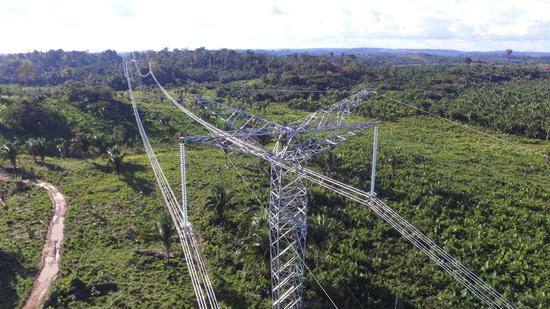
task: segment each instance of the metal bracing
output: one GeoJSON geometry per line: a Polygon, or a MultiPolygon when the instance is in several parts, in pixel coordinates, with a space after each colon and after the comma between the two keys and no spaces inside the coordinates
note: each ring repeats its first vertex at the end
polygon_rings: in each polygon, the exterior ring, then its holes
{"type": "MultiPolygon", "coordinates": [[[[374,195],[318,173],[306,167],[304,163],[308,156],[286,156],[289,152],[289,144],[294,143],[294,137],[289,138],[288,134],[279,132],[274,151],[266,150],[233,132],[228,132],[213,125],[179,103],[162,87],[149,67],[149,71],[145,76],[150,75],[171,103],[185,114],[208,130],[214,140],[224,140],[224,147],[241,151],[246,154],[253,155],[268,161],[272,164],[275,181],[274,187],[281,190],[275,190],[271,193],[275,199],[273,203],[275,221],[270,221],[270,225],[285,223],[282,228],[287,228],[291,223],[295,223],[302,219],[292,221],[287,219],[301,215],[306,216],[306,207],[303,212],[295,211],[300,208],[293,206],[301,195],[299,193],[296,199],[280,199],[280,197],[292,195],[283,191],[290,190],[295,187],[302,188],[298,183],[306,180],[343,196],[361,205],[366,206],[395,229],[406,239],[415,246],[486,305],[492,308],[515,308],[514,304],[509,301],[494,289],[407,221],[374,195]],[[289,202],[291,207],[285,207],[289,202]],[[286,181],[287,178],[295,181],[286,181]]],[[[325,127],[336,126],[345,122],[346,118],[357,106],[356,100],[349,98],[319,112],[316,116],[307,118],[301,123],[305,127],[310,126],[325,127]]],[[[303,280],[299,279],[298,284],[291,285],[288,289],[277,294],[274,307],[293,308],[302,306],[301,289],[303,280]]],[[[293,273],[289,270],[294,265],[295,259],[290,258],[284,263],[279,263],[280,269],[275,275],[285,272],[292,274],[299,274],[300,270],[293,273]]],[[[279,276],[279,285],[273,287],[279,289],[292,280],[297,280],[295,276],[288,276],[282,281],[283,276],[279,276]]],[[[278,232],[275,237],[280,237],[282,241],[297,229],[287,229],[282,233],[278,232]]],[[[288,246],[280,251],[281,244],[274,241],[272,245],[278,245],[279,255],[292,251],[293,246],[288,246]]],[[[287,244],[303,245],[303,242],[288,240],[287,244]]],[[[199,143],[211,144],[203,138],[197,138],[199,143]]],[[[294,255],[298,259],[303,255],[303,251],[294,255]]],[[[357,94],[356,98],[364,98],[362,94],[357,94]]],[[[300,234],[295,240],[302,239],[300,234]]],[[[306,229],[302,230],[305,238],[306,229]]],[[[335,143],[346,139],[338,139],[335,143]]],[[[295,188],[293,192],[300,192],[295,188]]]]}
{"type": "MultiPolygon", "coordinates": [[[[213,116],[221,122],[220,126],[224,133],[262,149],[261,144],[255,139],[261,136],[275,136],[280,147],[272,152],[282,159],[303,160],[333,147],[340,143],[356,136],[360,132],[375,125],[377,122],[357,122],[351,123],[349,118],[363,100],[373,91],[369,89],[364,89],[334,104],[320,110],[290,125],[283,125],[243,111],[234,107],[212,100],[202,98],[196,95],[191,97],[192,104],[197,107],[197,111],[203,118],[213,116]],[[309,138],[302,136],[307,134],[309,138]]],[[[216,145],[223,148],[236,150],[233,143],[229,142],[226,137],[211,133],[210,135],[184,137],[186,141],[205,144],[216,145]]]]}
{"type": "MultiPolygon", "coordinates": [[[[302,302],[302,291],[304,268],[302,261],[304,260],[307,228],[307,189],[306,178],[302,175],[297,175],[277,165],[271,164],[270,184],[271,188],[268,215],[269,227],[272,297],[273,308],[285,308],[289,305],[293,307],[300,307],[302,302]]],[[[296,163],[298,168],[302,168],[300,161],[296,163]]]]}
{"type": "Polygon", "coordinates": [[[311,127],[324,128],[334,126],[341,126],[348,122],[350,117],[355,111],[361,102],[366,98],[369,93],[375,93],[371,88],[366,88],[336,103],[313,113],[296,123],[301,127],[311,127]]]}
{"type": "MultiPolygon", "coordinates": [[[[203,99],[197,96],[193,97],[194,107],[203,108],[198,114],[205,116],[213,116],[222,121],[223,133],[210,128],[210,135],[183,137],[181,141],[200,143],[250,153],[250,148],[241,146],[243,142],[257,149],[250,154],[258,155],[256,151],[261,151],[272,160],[294,167],[295,171],[304,169],[308,159],[314,155],[331,148],[348,139],[357,136],[357,133],[375,125],[375,122],[348,123],[348,118],[370,91],[366,89],[319,111],[304,119],[290,126],[281,125],[216,101],[203,99]],[[273,151],[264,150],[256,138],[263,135],[273,135],[276,139],[273,151]],[[308,135],[304,139],[301,135],[308,135]]],[[[272,297],[273,308],[300,308],[302,304],[303,278],[307,229],[307,196],[306,173],[297,173],[272,162],[270,181],[271,188],[268,214],[269,224],[272,297]]]]}

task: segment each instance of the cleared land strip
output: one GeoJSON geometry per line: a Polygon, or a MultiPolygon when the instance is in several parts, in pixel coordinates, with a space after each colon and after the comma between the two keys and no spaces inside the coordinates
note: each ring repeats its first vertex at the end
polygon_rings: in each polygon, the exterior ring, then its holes
{"type": "MultiPolygon", "coordinates": [[[[64,235],[64,223],[67,210],[67,205],[65,197],[56,186],[46,182],[38,180],[28,180],[26,182],[44,189],[47,191],[52,203],[54,209],[53,216],[48,228],[46,239],[42,252],[42,256],[39,268],[39,272],[34,281],[31,292],[23,307],[24,309],[31,308],[39,308],[44,301],[48,291],[59,272],[59,268],[61,256],[61,251],[64,235]]],[[[0,168],[0,180],[4,181],[10,179],[9,175],[0,168]]]]}

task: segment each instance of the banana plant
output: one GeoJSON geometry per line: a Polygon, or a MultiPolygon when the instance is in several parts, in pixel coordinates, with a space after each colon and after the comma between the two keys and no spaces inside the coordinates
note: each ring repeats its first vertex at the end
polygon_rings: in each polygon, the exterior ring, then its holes
{"type": "Polygon", "coordinates": [[[17,157],[19,149],[19,146],[16,140],[12,142],[9,142],[4,144],[2,148],[5,152],[10,162],[14,169],[17,168],[17,157]]]}

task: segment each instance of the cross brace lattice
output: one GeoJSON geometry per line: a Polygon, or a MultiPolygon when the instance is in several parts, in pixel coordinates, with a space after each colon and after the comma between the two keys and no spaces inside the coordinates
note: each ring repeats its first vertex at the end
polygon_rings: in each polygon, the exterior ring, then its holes
{"type": "MultiPolygon", "coordinates": [[[[358,132],[377,124],[373,122],[349,123],[349,117],[370,92],[365,89],[337,103],[316,112],[290,125],[282,125],[245,112],[234,107],[195,96],[192,101],[196,112],[202,117],[217,122],[226,132],[222,135],[213,134],[201,136],[182,137],[182,141],[212,145],[249,154],[249,148],[241,147],[230,140],[229,137],[236,137],[258,147],[263,147],[260,139],[266,136],[275,136],[275,147],[267,154],[273,159],[294,167],[296,171],[304,170],[310,157],[331,148],[344,141],[355,136],[358,132]]],[[[300,308],[302,304],[303,279],[307,229],[307,187],[305,175],[293,172],[272,162],[270,177],[270,194],[268,214],[269,227],[270,257],[273,308],[300,308]]]]}

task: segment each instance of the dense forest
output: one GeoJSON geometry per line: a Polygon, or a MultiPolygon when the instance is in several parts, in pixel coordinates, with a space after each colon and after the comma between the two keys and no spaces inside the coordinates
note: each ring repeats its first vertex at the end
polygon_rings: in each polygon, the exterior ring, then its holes
{"type": "MultiPolygon", "coordinates": [[[[313,56],[306,54],[294,54],[283,56],[226,50],[165,50],[157,52],[136,53],[135,57],[141,61],[144,71],[149,60],[161,83],[168,86],[181,87],[182,91],[215,90],[216,97],[245,105],[261,106],[271,102],[286,104],[290,107],[312,111],[342,96],[338,91],[347,90],[358,90],[363,87],[371,87],[382,93],[387,93],[417,107],[443,117],[494,129],[505,133],[550,140],[550,93],[548,89],[550,69],[543,65],[500,65],[488,63],[467,63],[416,65],[386,65],[383,56],[378,61],[350,54],[313,56]]],[[[61,87],[60,93],[66,95],[68,99],[84,105],[90,101],[90,109],[105,109],[115,92],[124,90],[126,86],[119,69],[121,58],[113,50],[95,54],[57,50],[44,53],[17,54],[0,57],[0,83],[44,87],[56,85],[61,87]]],[[[384,119],[389,119],[420,112],[405,108],[399,108],[384,102],[378,102],[364,107],[363,115],[384,119]]],[[[49,89],[47,94],[40,94],[40,99],[52,93],[49,89]]],[[[153,80],[144,80],[152,87],[153,80]]]]}
{"type": "MultiPolygon", "coordinates": [[[[506,55],[499,57],[367,54],[339,53],[272,53],[253,51],[201,50],[160,50],[121,55],[112,50],[99,53],[52,51],[0,56],[0,143],[4,159],[0,163],[11,174],[45,179],[60,186],[69,199],[67,238],[63,253],[61,272],[46,305],[62,308],[85,307],[193,307],[193,293],[183,260],[173,237],[172,258],[165,238],[158,234],[163,206],[138,134],[122,71],[122,55],[135,59],[143,73],[150,67],[177,100],[191,93],[217,99],[284,124],[333,103],[361,89],[371,88],[381,95],[369,97],[360,107],[356,118],[380,121],[381,143],[378,194],[408,220],[522,308],[547,308],[550,304],[548,249],[550,194],[550,142],[550,70],[547,58],[506,55]],[[436,119],[433,115],[468,125],[477,131],[436,119]]],[[[307,263],[341,308],[404,308],[480,308],[480,303],[374,214],[313,185],[310,192],[307,263]]],[[[249,187],[241,180],[222,151],[194,145],[189,150],[189,185],[191,220],[199,235],[217,295],[225,307],[270,307],[267,221],[249,187]]],[[[19,178],[0,187],[5,207],[0,209],[0,277],[9,278],[0,285],[0,308],[20,306],[31,283],[43,227],[36,217],[44,218],[48,206],[43,192],[21,187],[19,178]]],[[[177,188],[179,177],[177,137],[203,131],[168,104],[151,80],[135,78],[136,92],[144,124],[169,180],[177,188]]],[[[368,133],[315,158],[310,167],[359,188],[369,187],[371,138],[368,133]]],[[[269,166],[258,160],[231,153],[230,157],[258,195],[267,205],[269,188],[269,166]]],[[[306,307],[327,309],[331,304],[310,275],[306,276],[306,307]]]]}

